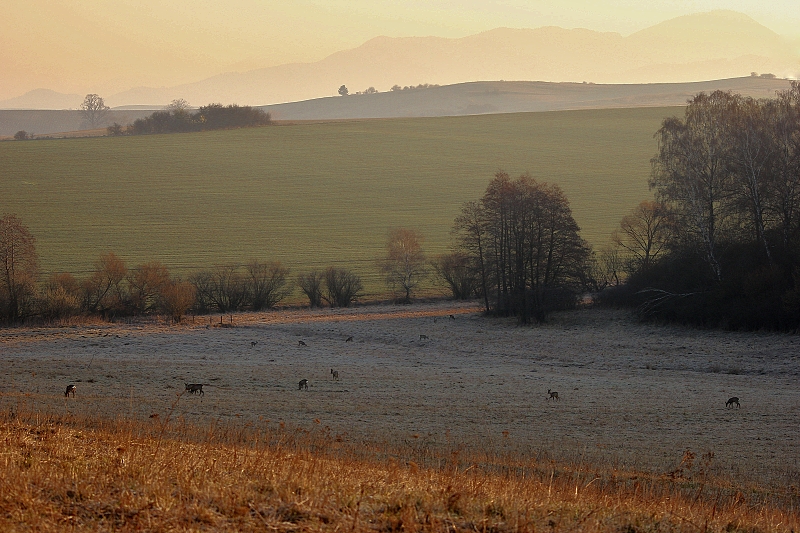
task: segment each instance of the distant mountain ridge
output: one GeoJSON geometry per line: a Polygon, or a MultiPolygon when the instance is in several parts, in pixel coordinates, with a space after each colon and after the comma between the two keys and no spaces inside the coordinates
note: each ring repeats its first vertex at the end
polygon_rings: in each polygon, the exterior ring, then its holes
{"type": "Polygon", "coordinates": [[[384,92],[393,85],[416,85],[420,83],[450,84],[486,80],[501,80],[615,83],[662,83],[720,79],[747,76],[751,71],[773,73],[780,77],[800,76],[800,53],[780,36],[746,16],[735,12],[717,11],[673,19],[626,37],[583,29],[570,30],[554,27],[531,29],[500,28],[459,39],[432,37],[375,38],[354,49],[337,52],[316,63],[284,65],[241,73],[222,74],[199,82],[165,89],[138,88],[108,98],[115,106],[130,103],[166,103],[175,98],[184,98],[196,104],[218,101],[257,105],[301,100],[336,94],[337,88],[344,83],[353,93],[373,86],[384,92]]]}
{"type": "MultiPolygon", "coordinates": [[[[770,72],[782,77],[800,77],[800,52],[796,46],[744,14],[731,11],[712,11],[669,20],[625,37],[615,33],[553,27],[530,29],[499,28],[458,39],[435,37],[376,37],[353,49],[337,52],[315,63],[296,63],[238,73],[221,74],[193,83],[165,88],[140,87],[106,97],[106,104],[113,106],[142,104],[160,106],[181,97],[197,106],[213,102],[261,105],[296,101],[335,95],[338,87],[344,83],[353,93],[372,86],[384,92],[394,85],[414,85],[425,83],[445,85],[484,80],[536,80],[558,82],[595,82],[599,84],[688,82],[739,77],[754,72],[770,72]]],[[[11,107],[8,100],[0,103],[0,108],[11,107]]]]}

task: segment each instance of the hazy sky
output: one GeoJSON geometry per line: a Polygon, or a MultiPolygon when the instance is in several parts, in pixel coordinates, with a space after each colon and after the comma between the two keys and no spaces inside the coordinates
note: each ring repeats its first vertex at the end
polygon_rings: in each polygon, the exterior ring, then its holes
{"type": "Polygon", "coordinates": [[[290,62],[318,60],[338,50],[352,48],[377,35],[460,37],[501,26],[534,28],[549,25],[617,32],[625,35],[677,16],[717,9],[728,9],[743,12],[776,32],[800,42],[800,7],[797,0],[560,0],[306,0],[29,0],[4,2],[0,24],[0,99],[16,96],[40,86],[63,92],[98,92],[106,94],[139,85],[165,86],[194,81],[225,71],[252,69],[290,62]]]}

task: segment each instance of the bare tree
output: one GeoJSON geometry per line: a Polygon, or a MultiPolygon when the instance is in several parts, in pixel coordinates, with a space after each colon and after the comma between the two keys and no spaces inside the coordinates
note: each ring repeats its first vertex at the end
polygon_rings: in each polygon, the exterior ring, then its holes
{"type": "Polygon", "coordinates": [[[278,262],[263,263],[256,261],[251,261],[246,267],[248,278],[249,288],[250,306],[253,310],[258,311],[267,308],[272,308],[292,293],[291,289],[288,285],[287,280],[289,273],[289,269],[284,267],[278,262]]]}
{"type": "Polygon", "coordinates": [[[656,259],[672,240],[674,226],[671,214],[664,204],[646,200],[642,202],[629,214],[624,217],[620,223],[620,228],[612,234],[612,241],[630,254],[631,265],[626,269],[629,273],[648,269],[656,259]]]}
{"type": "Polygon", "coordinates": [[[130,304],[132,312],[140,314],[146,314],[159,310],[161,303],[162,290],[170,283],[169,272],[165,266],[158,262],[151,262],[139,266],[129,271],[126,277],[129,286],[130,304]]]}
{"type": "Polygon", "coordinates": [[[403,294],[401,301],[410,304],[412,292],[427,274],[425,256],[421,248],[423,237],[418,231],[405,228],[397,228],[390,231],[387,242],[387,256],[381,263],[381,268],[386,276],[387,284],[395,291],[400,290],[403,294]]]}
{"type": "Polygon", "coordinates": [[[348,270],[329,267],[324,274],[325,287],[326,291],[323,297],[331,307],[348,307],[361,296],[363,290],[363,286],[359,276],[348,270]]]}
{"type": "Polygon", "coordinates": [[[101,124],[105,119],[110,108],[105,105],[103,98],[96,94],[87,94],[80,107],[81,109],[81,114],[91,128],[94,128],[101,124]]]}
{"type": "Polygon", "coordinates": [[[728,162],[729,158],[725,120],[735,96],[730,93],[715,91],[709,95],[700,93],[689,101],[683,120],[674,117],[664,120],[656,136],[659,142],[658,154],[652,159],[651,188],[656,190],[658,200],[668,204],[680,219],[681,225],[702,247],[705,258],[715,279],[719,282],[723,276],[720,260],[719,239],[732,223],[729,206],[733,190],[728,162]]]}
{"type": "Polygon", "coordinates": [[[205,271],[194,274],[189,278],[196,290],[196,296],[199,307],[206,309],[213,308],[222,313],[240,310],[248,299],[248,287],[247,279],[238,271],[238,267],[234,265],[216,266],[212,271],[205,271]]]}
{"type": "Polygon", "coordinates": [[[322,287],[324,279],[324,273],[314,270],[312,271],[298,276],[297,283],[303,293],[308,297],[310,307],[322,307],[323,296],[322,287]]]}
{"type": "Polygon", "coordinates": [[[95,266],[95,270],[88,279],[83,282],[82,287],[84,308],[91,313],[99,313],[105,317],[123,309],[125,304],[126,297],[122,282],[126,277],[127,269],[123,261],[111,251],[99,258],[95,266]]]}
{"type": "Polygon", "coordinates": [[[35,284],[38,273],[38,260],[35,248],[35,239],[28,229],[16,215],[10,214],[0,217],[0,318],[13,322],[23,319],[28,313],[32,312],[35,294],[35,284]]]}
{"type": "Polygon", "coordinates": [[[164,108],[166,111],[170,111],[174,113],[186,113],[192,107],[187,100],[180,98],[182,99],[174,99],[164,108]]]}
{"type": "Polygon", "coordinates": [[[461,216],[457,218],[454,231],[477,265],[481,263],[487,303],[492,297],[497,314],[517,316],[523,324],[534,318],[541,322],[549,311],[575,304],[575,292],[583,286],[590,257],[589,247],[579,236],[579,228],[574,219],[563,191],[555,185],[537,182],[526,174],[513,181],[506,173],[498,172],[489,185],[479,204],[475,203],[465,205],[461,216]]]}
{"type": "Polygon", "coordinates": [[[437,256],[432,262],[432,266],[438,277],[445,283],[452,293],[453,298],[460,300],[466,300],[472,298],[480,292],[480,277],[474,265],[474,262],[466,253],[457,251],[437,256]]]}

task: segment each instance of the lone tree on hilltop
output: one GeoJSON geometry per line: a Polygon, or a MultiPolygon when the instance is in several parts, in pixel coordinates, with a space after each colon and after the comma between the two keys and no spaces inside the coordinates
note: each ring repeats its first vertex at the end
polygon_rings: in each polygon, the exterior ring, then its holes
{"type": "Polygon", "coordinates": [[[106,117],[110,108],[105,105],[103,98],[96,94],[87,94],[83,102],[80,107],[82,115],[91,128],[97,127],[106,117]]]}
{"type": "Polygon", "coordinates": [[[347,96],[349,93],[349,91],[345,85],[341,85],[338,90],[338,94],[341,96],[347,96]]]}

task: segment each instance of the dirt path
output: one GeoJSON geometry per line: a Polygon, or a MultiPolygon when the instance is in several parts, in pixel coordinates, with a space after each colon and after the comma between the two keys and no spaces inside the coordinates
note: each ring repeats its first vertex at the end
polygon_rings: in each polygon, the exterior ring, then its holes
{"type": "Polygon", "coordinates": [[[348,440],[406,441],[428,445],[457,444],[534,454],[542,452],[662,472],[675,468],[685,448],[701,453],[713,450],[718,467],[743,478],[776,483],[798,482],[800,477],[800,340],[797,336],[729,333],[640,325],[620,311],[586,310],[558,315],[547,325],[518,328],[513,321],[485,319],[474,306],[440,303],[409,306],[375,306],[344,310],[298,311],[233,316],[234,327],[218,327],[219,317],[194,320],[195,324],[174,328],[156,325],[99,325],[80,328],[0,329],[0,406],[24,405],[44,411],[144,417],[166,413],[186,383],[204,383],[205,396],[182,395],[172,416],[194,420],[281,420],[304,427],[313,427],[315,418],[348,440]],[[71,382],[78,385],[76,396],[65,401],[62,390],[71,382]],[[741,398],[741,409],[725,409],[725,401],[733,395],[741,398]],[[547,389],[559,391],[559,402],[547,400],[547,389]],[[309,379],[309,391],[297,391],[301,378],[309,379]],[[340,371],[341,381],[331,381],[330,368],[340,371]]]}

